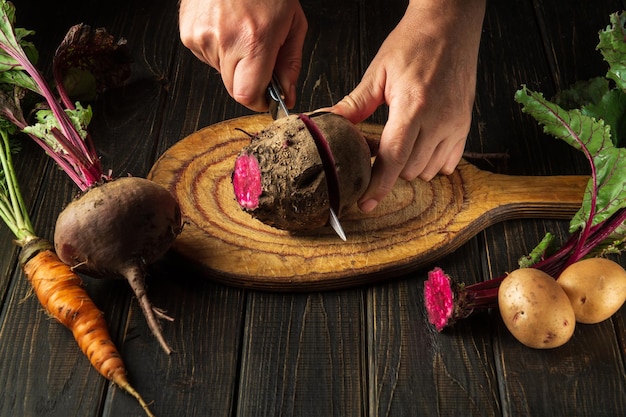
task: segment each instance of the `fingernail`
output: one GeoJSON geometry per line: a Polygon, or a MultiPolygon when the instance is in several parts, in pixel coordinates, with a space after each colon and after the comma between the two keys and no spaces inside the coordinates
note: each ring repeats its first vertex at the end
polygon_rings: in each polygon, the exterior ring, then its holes
{"type": "Polygon", "coordinates": [[[370,200],[366,200],[359,204],[359,207],[362,212],[367,213],[368,213],[374,210],[378,204],[378,201],[377,201],[373,199],[368,199],[370,200]]]}

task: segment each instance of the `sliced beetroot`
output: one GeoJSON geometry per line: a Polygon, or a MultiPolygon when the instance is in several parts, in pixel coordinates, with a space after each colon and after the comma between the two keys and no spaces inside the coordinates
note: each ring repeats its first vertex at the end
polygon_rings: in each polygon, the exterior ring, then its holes
{"type": "MultiPolygon", "coordinates": [[[[246,204],[240,204],[242,208],[248,211],[260,221],[281,229],[298,230],[323,226],[327,220],[326,213],[319,214],[318,207],[329,207],[326,182],[323,167],[315,145],[302,121],[295,115],[277,120],[252,139],[250,143],[237,158],[241,165],[252,158],[257,161],[260,172],[260,186],[261,190],[256,207],[246,207],[246,204]]],[[[249,170],[233,171],[233,185],[250,182],[249,170]]],[[[241,202],[236,193],[237,202],[241,202]]]]}
{"type": "Polygon", "coordinates": [[[300,114],[299,117],[303,122],[309,131],[315,143],[321,159],[326,178],[329,196],[330,206],[339,216],[340,213],[340,195],[341,191],[339,185],[338,173],[332,151],[324,133],[311,118],[328,113],[317,113],[310,117],[305,114],[300,114]]]}
{"type": "Polygon", "coordinates": [[[355,204],[368,186],[371,172],[371,154],[369,145],[359,129],[345,118],[332,113],[313,113],[310,117],[318,129],[322,132],[330,150],[333,161],[333,166],[338,183],[339,191],[338,195],[340,208],[334,211],[340,216],[345,209],[355,204]]]}
{"type": "Polygon", "coordinates": [[[371,156],[367,143],[358,129],[343,117],[330,113],[319,113],[310,115],[292,115],[275,121],[251,140],[250,144],[242,150],[236,161],[232,179],[236,198],[242,208],[259,220],[274,227],[295,232],[321,228],[328,224],[330,206],[339,215],[358,200],[369,183],[371,168],[371,156]],[[252,157],[258,165],[260,176],[260,191],[257,205],[251,196],[258,193],[259,189],[254,187],[251,172],[250,161],[252,157]],[[251,192],[247,198],[247,190],[251,192]]]}

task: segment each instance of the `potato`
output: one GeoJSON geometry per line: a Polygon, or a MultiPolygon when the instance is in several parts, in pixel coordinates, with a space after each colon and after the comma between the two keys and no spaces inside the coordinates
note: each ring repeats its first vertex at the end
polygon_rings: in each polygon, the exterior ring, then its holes
{"type": "Polygon", "coordinates": [[[558,347],[566,343],[572,337],[575,327],[575,315],[569,299],[563,290],[552,277],[540,270],[531,268],[521,268],[510,273],[501,283],[498,294],[498,304],[501,315],[506,326],[515,338],[525,345],[534,348],[542,349],[558,347]]]}
{"type": "Polygon", "coordinates": [[[581,323],[592,324],[606,320],[619,310],[626,300],[626,272],[622,266],[611,260],[604,258],[589,258],[572,264],[565,269],[557,279],[557,283],[562,287],[569,298],[574,310],[577,321],[581,323]]]}

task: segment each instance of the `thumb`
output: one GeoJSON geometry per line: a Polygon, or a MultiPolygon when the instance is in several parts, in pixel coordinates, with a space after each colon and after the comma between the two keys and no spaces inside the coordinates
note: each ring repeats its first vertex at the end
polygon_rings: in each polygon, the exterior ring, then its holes
{"type": "Polygon", "coordinates": [[[376,82],[375,79],[366,75],[353,91],[346,96],[339,102],[327,110],[345,117],[353,123],[359,123],[368,118],[380,105],[384,103],[384,88],[380,87],[385,84],[376,82]]]}

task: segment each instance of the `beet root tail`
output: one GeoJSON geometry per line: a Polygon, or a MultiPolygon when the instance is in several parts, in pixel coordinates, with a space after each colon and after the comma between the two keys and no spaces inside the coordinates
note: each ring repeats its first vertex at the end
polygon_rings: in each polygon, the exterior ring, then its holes
{"type": "Polygon", "coordinates": [[[149,328],[161,346],[168,355],[173,351],[163,336],[161,326],[157,316],[172,321],[173,319],[165,314],[160,310],[155,309],[152,305],[147,295],[145,284],[145,273],[143,268],[139,265],[131,265],[123,270],[123,275],[127,280],[136,296],[149,328]]]}

